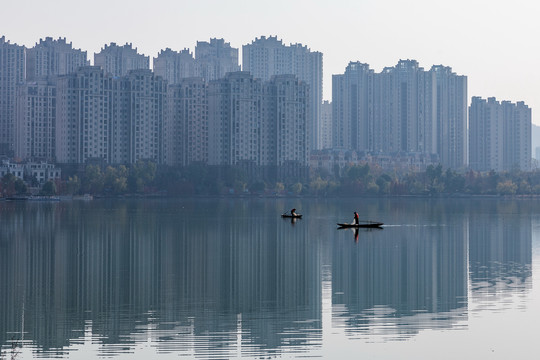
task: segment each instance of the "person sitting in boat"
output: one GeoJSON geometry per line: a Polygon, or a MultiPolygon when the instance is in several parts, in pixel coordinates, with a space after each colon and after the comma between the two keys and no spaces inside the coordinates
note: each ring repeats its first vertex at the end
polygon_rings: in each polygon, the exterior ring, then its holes
{"type": "Polygon", "coordinates": [[[294,216],[292,217],[298,216],[295,211],[297,210],[294,208],[292,210],[291,208],[290,214],[291,212],[291,216],[294,216]]]}
{"type": "Polygon", "coordinates": [[[359,223],[359,216],[357,212],[356,211],[354,212],[353,225],[358,225],[359,223]]]}

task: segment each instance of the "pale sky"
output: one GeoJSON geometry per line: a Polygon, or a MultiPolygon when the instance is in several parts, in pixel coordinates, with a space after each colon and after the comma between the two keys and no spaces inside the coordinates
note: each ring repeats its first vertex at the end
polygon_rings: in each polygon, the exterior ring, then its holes
{"type": "Polygon", "coordinates": [[[162,49],[169,47],[176,51],[187,47],[194,52],[196,41],[207,41],[211,38],[223,38],[234,47],[239,48],[241,62],[241,47],[262,35],[277,35],[285,44],[300,43],[323,53],[324,99],[331,100],[331,75],[343,73],[349,61],[360,61],[369,64],[378,73],[384,66],[393,66],[401,59],[416,59],[427,71],[434,63],[449,66],[458,74],[468,76],[468,96],[495,97],[499,100],[523,101],[533,109],[533,122],[540,125],[540,117],[535,121],[535,109],[540,109],[540,2],[533,0],[456,0],[450,1],[424,0],[410,1],[388,0],[274,0],[270,1],[248,0],[160,0],[144,1],[96,0],[84,2],[73,0],[0,0],[0,33],[13,43],[31,47],[43,37],[64,37],[76,47],[87,51],[89,60],[93,63],[93,56],[105,44],[115,42],[122,45],[128,42],[152,59],[162,49]]]}

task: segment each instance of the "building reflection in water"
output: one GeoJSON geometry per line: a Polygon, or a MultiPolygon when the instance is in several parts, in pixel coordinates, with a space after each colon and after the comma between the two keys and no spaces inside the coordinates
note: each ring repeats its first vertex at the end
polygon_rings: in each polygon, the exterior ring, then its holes
{"type": "Polygon", "coordinates": [[[384,214],[386,226],[382,231],[361,232],[337,231],[325,221],[328,213],[338,213],[343,201],[310,204],[310,215],[293,225],[279,217],[283,206],[269,201],[243,200],[162,201],[64,202],[52,204],[0,203],[0,343],[5,347],[13,337],[47,356],[66,356],[73,346],[86,341],[89,335],[99,344],[100,357],[131,351],[150,339],[158,352],[190,357],[217,358],[273,356],[313,350],[322,344],[322,268],[329,270],[324,280],[331,283],[332,326],[341,328],[352,338],[381,335],[383,339],[406,339],[424,329],[443,329],[464,326],[475,300],[488,307],[516,294],[526,294],[531,288],[531,213],[539,211],[517,202],[502,202],[496,206],[489,202],[419,202],[365,201],[365,212],[372,219],[384,214]]]}
{"type": "Polygon", "coordinates": [[[471,212],[470,219],[469,255],[471,290],[471,295],[479,310],[492,308],[495,306],[499,309],[516,301],[515,297],[525,295],[532,287],[532,215],[531,203],[527,202],[512,201],[493,204],[484,204],[483,211],[471,212]]]}
{"type": "Polygon", "coordinates": [[[183,207],[177,204],[129,202],[109,204],[96,212],[94,204],[62,203],[49,206],[26,204],[22,211],[3,211],[2,241],[0,287],[2,298],[0,321],[1,344],[6,344],[11,337],[33,341],[41,351],[59,351],[84,338],[84,329],[91,323],[93,335],[104,344],[104,354],[119,348],[127,349],[142,337],[153,336],[160,351],[190,352],[197,356],[222,354],[225,358],[241,349],[244,354],[279,353],[284,345],[289,350],[320,344],[321,322],[320,262],[317,248],[308,246],[307,226],[294,228],[294,237],[289,236],[291,224],[278,218],[268,224],[256,220],[271,211],[264,204],[234,203],[218,203],[221,208],[208,210],[193,202],[183,207]],[[221,218],[212,218],[208,213],[221,214],[221,218]]]}
{"type": "Polygon", "coordinates": [[[467,256],[466,251],[467,229],[464,217],[460,222],[452,226],[414,226],[410,225],[388,227],[374,235],[369,232],[359,234],[361,239],[357,243],[350,241],[337,241],[333,252],[332,273],[334,326],[343,326],[350,334],[367,335],[377,334],[397,338],[405,338],[423,329],[451,327],[467,317],[467,256]]]}

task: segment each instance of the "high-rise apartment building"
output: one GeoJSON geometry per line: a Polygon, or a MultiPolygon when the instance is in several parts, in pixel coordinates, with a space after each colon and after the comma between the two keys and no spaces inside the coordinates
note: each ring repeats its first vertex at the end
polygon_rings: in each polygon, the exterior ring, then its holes
{"type": "Polygon", "coordinates": [[[75,164],[83,164],[90,160],[97,160],[110,163],[110,148],[111,102],[112,77],[104,72],[99,66],[89,66],[81,68],[75,73],[59,77],[57,81],[56,141],[56,159],[58,163],[75,164]]]}
{"type": "Polygon", "coordinates": [[[161,77],[155,75],[149,70],[135,70],[130,72],[123,80],[127,81],[129,85],[129,125],[130,129],[129,134],[130,155],[129,159],[129,163],[134,163],[140,160],[150,160],[158,164],[163,164],[163,130],[164,116],[166,108],[167,84],[161,77]]]}
{"type": "Polygon", "coordinates": [[[14,145],[16,96],[17,90],[17,86],[24,81],[26,76],[25,72],[26,50],[24,46],[20,46],[16,44],[11,44],[3,35],[0,39],[0,155],[9,156],[13,155],[14,145]]]}
{"type": "Polygon", "coordinates": [[[309,86],[292,75],[275,76],[265,83],[246,72],[229,73],[225,78],[210,83],[208,96],[209,112],[209,165],[243,166],[249,169],[257,168],[279,177],[302,176],[306,174],[309,146],[307,128],[309,124],[309,86]]]}
{"type": "Polygon", "coordinates": [[[190,49],[185,49],[179,52],[177,52],[168,48],[161,51],[153,60],[153,70],[156,75],[160,76],[170,84],[178,84],[182,79],[200,76],[198,73],[199,67],[197,67],[195,60],[189,50],[190,49]]]}
{"type": "Polygon", "coordinates": [[[100,66],[104,69],[105,73],[117,77],[127,75],[130,70],[145,69],[149,69],[149,57],[138,53],[136,48],[132,48],[132,44],[126,44],[123,46],[119,46],[115,43],[111,43],[110,45],[106,45],[101,49],[100,53],[94,53],[94,66],[100,66]]]}
{"type": "Polygon", "coordinates": [[[370,94],[372,87],[374,70],[369,69],[369,65],[357,62],[350,62],[346,69],[345,74],[341,75],[333,75],[333,102],[335,109],[335,114],[332,115],[335,122],[332,131],[335,148],[364,151],[370,149],[369,143],[372,138],[373,111],[372,106],[373,102],[373,98],[370,94]]]}
{"type": "Polygon", "coordinates": [[[27,49],[26,72],[26,76],[27,80],[32,81],[40,78],[44,78],[56,75],[64,75],[75,72],[79,67],[89,65],[87,58],[87,52],[79,49],[73,49],[72,43],[67,43],[65,38],[60,38],[55,40],[48,36],[45,40],[41,39],[33,48],[27,49]]]}
{"type": "Polygon", "coordinates": [[[265,149],[260,147],[264,133],[261,128],[265,117],[264,91],[263,82],[246,72],[228,73],[225,78],[211,82],[208,89],[209,123],[209,165],[238,165],[245,164],[257,166],[268,165],[269,159],[260,151],[265,149]]]}
{"type": "Polygon", "coordinates": [[[131,124],[131,85],[126,76],[122,77],[114,78],[111,84],[111,100],[110,109],[111,113],[110,136],[110,162],[113,164],[130,164],[131,160],[132,142],[131,133],[132,129],[131,124]]]}
{"type": "Polygon", "coordinates": [[[56,137],[56,158],[59,163],[81,164],[91,161],[120,164],[130,164],[142,160],[151,160],[158,164],[163,162],[163,145],[162,136],[166,96],[166,82],[153,74],[150,70],[133,70],[126,76],[114,78],[98,66],[81,67],[76,73],[59,77],[57,86],[56,137]]]}
{"type": "Polygon", "coordinates": [[[263,37],[255,39],[251,44],[243,45],[243,70],[251,73],[254,77],[265,81],[269,81],[271,76],[291,74],[297,76],[298,79],[308,84],[310,93],[309,112],[310,124],[308,128],[308,134],[310,141],[310,147],[313,149],[319,149],[321,140],[319,131],[320,127],[320,105],[322,101],[322,53],[318,52],[313,52],[306,46],[299,44],[293,44],[286,46],[276,37],[263,37]]]}
{"type": "Polygon", "coordinates": [[[348,65],[344,74],[333,75],[332,132],[333,148],[380,154],[391,154],[395,153],[435,155],[445,168],[464,168],[467,163],[467,146],[466,77],[456,75],[449,67],[435,66],[429,71],[425,71],[415,60],[400,60],[396,66],[384,68],[381,73],[374,73],[367,64],[352,62],[348,65]]]}
{"type": "MultiPolygon", "coordinates": [[[[441,163],[444,167],[455,168],[461,168],[468,164],[467,100],[467,77],[462,75],[455,74],[450,67],[439,65],[432,67],[430,72],[434,74],[434,79],[436,86],[433,86],[431,96],[436,96],[436,121],[432,129],[436,131],[436,152],[439,156],[441,163]]],[[[426,98],[431,94],[426,93],[426,98]]]]}
{"type": "Polygon", "coordinates": [[[473,97],[469,111],[469,130],[470,166],[473,170],[482,171],[505,171],[516,170],[528,171],[531,167],[531,109],[522,102],[512,103],[508,101],[499,102],[493,97],[486,100],[479,97],[473,97]]]}
{"type": "Polygon", "coordinates": [[[506,136],[505,161],[509,170],[518,169],[522,171],[530,171],[532,167],[531,159],[532,143],[532,110],[522,100],[514,104],[508,101],[503,101],[502,104],[505,109],[505,117],[506,121],[505,134],[506,136]]]}
{"type": "Polygon", "coordinates": [[[321,105],[320,121],[321,147],[323,149],[330,149],[332,146],[332,103],[328,101],[324,101],[321,105]]]}
{"type": "Polygon", "coordinates": [[[224,77],[227,73],[240,71],[240,67],[238,61],[238,49],[232,47],[222,39],[211,38],[210,42],[200,41],[197,42],[195,50],[195,55],[197,70],[196,76],[200,76],[208,82],[209,81],[220,79],[224,77]]]}
{"type": "Polygon", "coordinates": [[[208,164],[208,84],[201,78],[188,78],[181,80],[177,85],[170,85],[168,89],[167,100],[167,112],[166,112],[163,136],[165,157],[164,161],[167,165],[176,166],[186,166],[195,163],[204,164],[208,164]]]}
{"type": "Polygon", "coordinates": [[[308,164],[309,154],[308,122],[309,116],[309,88],[307,84],[301,81],[295,75],[277,75],[272,77],[269,83],[271,100],[267,118],[262,120],[268,124],[266,132],[269,139],[262,144],[268,146],[267,154],[275,159],[270,158],[270,163],[278,168],[278,178],[289,177],[300,178],[305,175],[305,168],[308,164]]]}
{"type": "Polygon", "coordinates": [[[17,87],[17,100],[15,130],[15,157],[21,159],[27,159],[42,160],[54,162],[56,154],[55,151],[56,103],[56,78],[42,78],[36,81],[28,82],[17,87]]]}

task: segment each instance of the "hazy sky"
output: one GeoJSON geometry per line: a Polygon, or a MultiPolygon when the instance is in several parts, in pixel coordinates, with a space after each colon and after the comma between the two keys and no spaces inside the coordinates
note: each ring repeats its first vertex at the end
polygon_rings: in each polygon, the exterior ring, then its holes
{"type": "Polygon", "coordinates": [[[540,117],[535,121],[535,109],[540,109],[540,2],[529,0],[504,1],[500,0],[407,1],[391,0],[286,0],[261,1],[255,0],[164,0],[140,1],[96,0],[84,2],[73,0],[3,0],[0,6],[0,33],[13,43],[30,47],[45,36],[64,37],[76,47],[87,51],[89,59],[93,62],[93,55],[106,43],[115,42],[122,45],[128,41],[141,52],[153,59],[161,49],[169,47],[176,51],[187,47],[193,52],[197,40],[207,40],[212,37],[223,38],[239,49],[245,44],[262,35],[277,35],[285,44],[300,43],[323,53],[324,71],[324,99],[331,99],[331,74],[343,73],[349,61],[367,62],[378,73],[383,67],[395,65],[399,59],[415,59],[427,70],[434,64],[450,65],[456,73],[468,76],[469,96],[495,97],[499,100],[524,101],[533,109],[533,122],[540,123],[540,117]]]}

